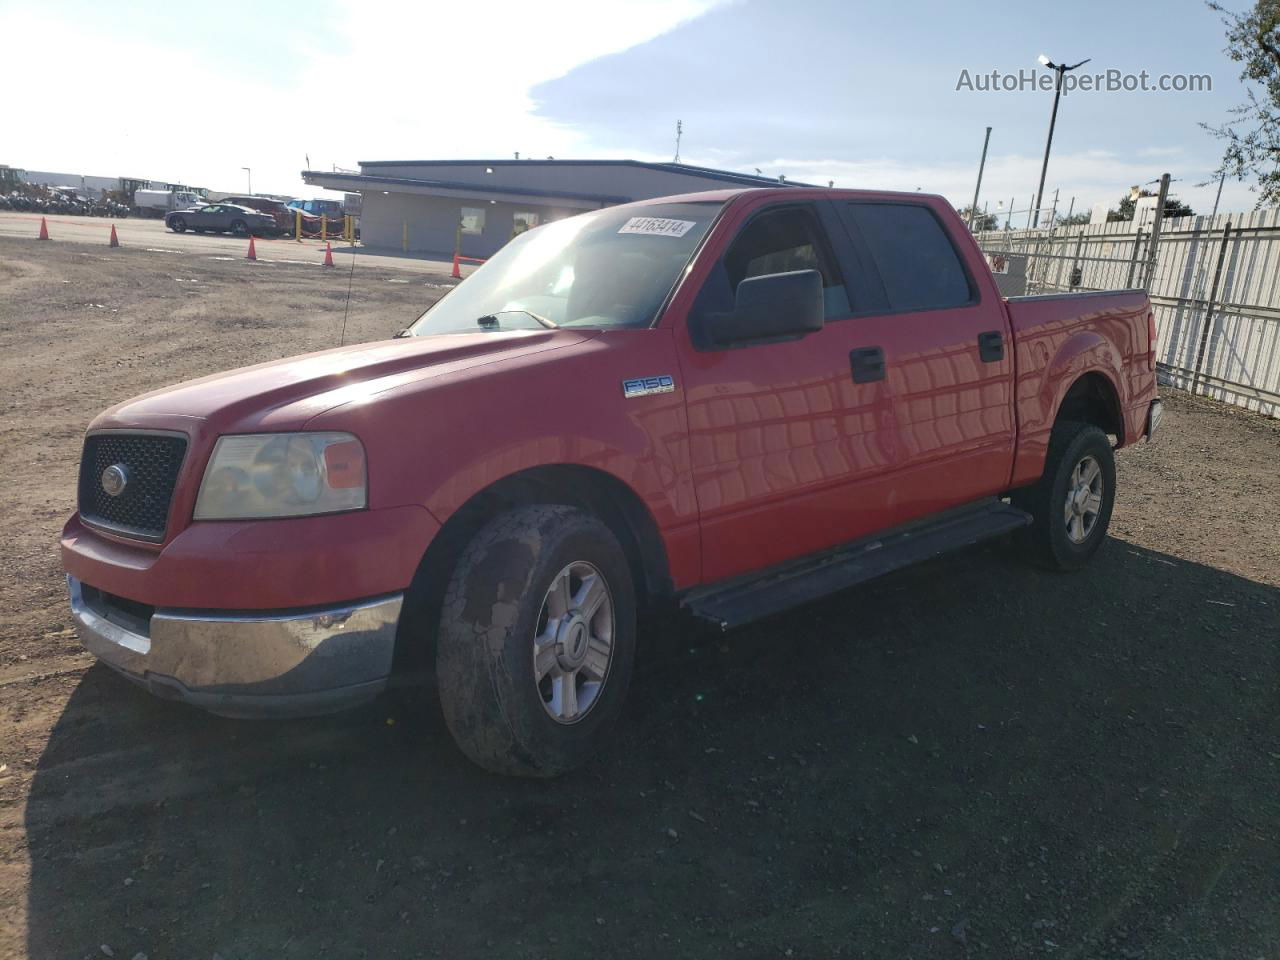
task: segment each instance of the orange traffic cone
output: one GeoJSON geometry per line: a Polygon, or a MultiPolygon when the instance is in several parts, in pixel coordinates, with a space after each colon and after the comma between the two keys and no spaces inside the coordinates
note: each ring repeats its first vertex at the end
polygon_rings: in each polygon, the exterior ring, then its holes
{"type": "Polygon", "coordinates": [[[451,277],[461,279],[459,255],[456,252],[453,258],[451,277]]]}
{"type": "Polygon", "coordinates": [[[334,267],[334,263],[332,255],[331,246],[329,242],[326,242],[326,251],[323,263],[323,267],[334,267]]]}
{"type": "Polygon", "coordinates": [[[256,256],[255,239],[251,234],[248,250],[246,255],[246,259],[256,261],[256,256]]]}
{"type": "Polygon", "coordinates": [[[109,242],[109,247],[119,247],[119,242],[115,225],[112,223],[109,242]]]}
{"type": "Polygon", "coordinates": [[[48,240],[50,239],[47,227],[46,218],[42,216],[38,239],[41,240],[48,240]]]}

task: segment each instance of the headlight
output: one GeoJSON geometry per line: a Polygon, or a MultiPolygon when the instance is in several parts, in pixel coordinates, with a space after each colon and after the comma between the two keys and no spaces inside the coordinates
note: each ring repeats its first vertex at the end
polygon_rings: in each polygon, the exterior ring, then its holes
{"type": "Polygon", "coordinates": [[[219,437],[204,475],[195,508],[194,519],[240,519],[301,516],[360,509],[367,505],[367,478],[364,451],[360,441],[349,433],[309,433],[234,435],[219,437]]]}

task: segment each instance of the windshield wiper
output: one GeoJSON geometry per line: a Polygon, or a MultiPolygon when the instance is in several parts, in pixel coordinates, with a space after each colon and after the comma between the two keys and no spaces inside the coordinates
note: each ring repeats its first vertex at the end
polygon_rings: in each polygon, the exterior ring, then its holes
{"type": "Polygon", "coordinates": [[[542,326],[549,329],[556,329],[558,325],[549,319],[527,310],[505,310],[481,316],[476,319],[477,325],[487,328],[497,328],[500,324],[500,316],[508,314],[522,314],[529,317],[542,326]]]}

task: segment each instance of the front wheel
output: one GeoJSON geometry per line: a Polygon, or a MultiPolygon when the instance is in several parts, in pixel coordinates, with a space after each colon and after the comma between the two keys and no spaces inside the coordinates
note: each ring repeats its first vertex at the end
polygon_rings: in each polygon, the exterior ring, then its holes
{"type": "Polygon", "coordinates": [[[246,223],[242,220],[236,220],[231,222],[230,227],[230,231],[237,236],[242,236],[247,235],[249,231],[246,223]]]}
{"type": "Polygon", "coordinates": [[[437,646],[437,674],[441,704],[448,728],[462,751],[481,767],[497,773],[542,777],[555,776],[581,765],[595,753],[621,712],[633,668],[636,627],[636,604],[630,566],[613,533],[594,516],[569,506],[539,505],[517,508],[494,519],[477,534],[457,564],[445,594],[437,646]]]}
{"type": "Polygon", "coordinates": [[[174,232],[179,233],[185,232],[187,225],[185,221],[182,217],[174,217],[170,222],[170,227],[174,232]]]}
{"type": "Polygon", "coordinates": [[[1022,546],[1033,561],[1049,569],[1074,570],[1084,566],[1101,546],[1105,538],[1114,505],[1116,486],[1114,453],[1107,435],[1095,425],[1065,420],[1056,425],[1052,432],[1044,471],[1037,485],[1013,493],[1013,504],[1031,513],[1035,522],[1022,533],[1022,546]]]}

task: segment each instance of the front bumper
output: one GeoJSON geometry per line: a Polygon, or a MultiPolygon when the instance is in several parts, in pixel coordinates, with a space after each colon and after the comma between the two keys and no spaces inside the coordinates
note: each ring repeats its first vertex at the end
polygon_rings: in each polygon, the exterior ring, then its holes
{"type": "Polygon", "coordinates": [[[384,689],[389,678],[403,595],[399,593],[334,607],[296,612],[199,613],[160,608],[152,610],[116,600],[68,575],[71,608],[77,632],[86,648],[109,666],[161,697],[183,701],[220,715],[237,717],[302,716],[333,712],[373,698],[384,689]]]}

